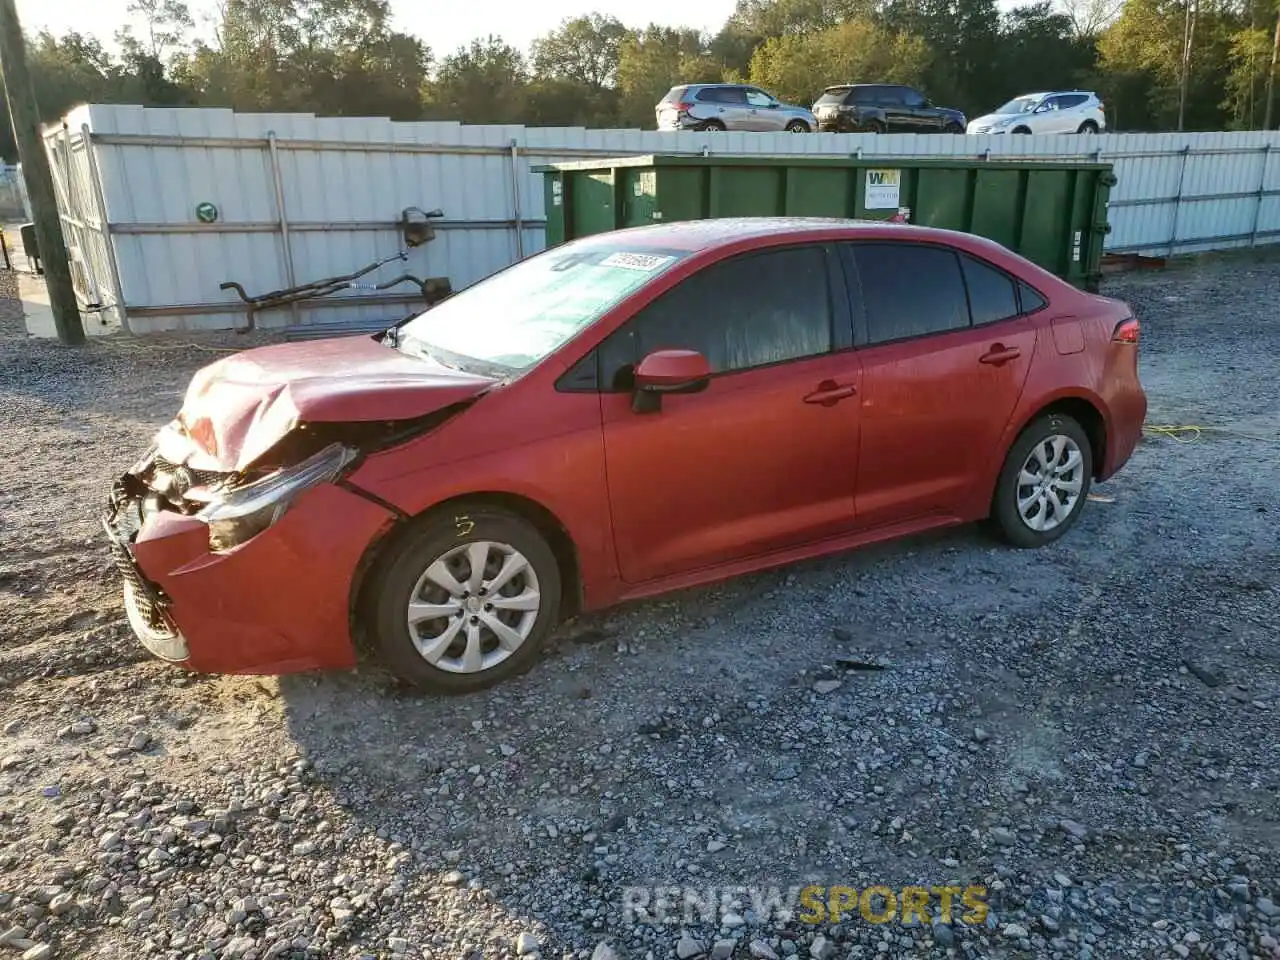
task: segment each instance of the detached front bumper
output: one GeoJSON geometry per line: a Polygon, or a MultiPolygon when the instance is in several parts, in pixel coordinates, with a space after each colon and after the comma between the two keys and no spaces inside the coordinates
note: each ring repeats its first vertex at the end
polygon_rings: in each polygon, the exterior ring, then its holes
{"type": "Polygon", "coordinates": [[[219,673],[282,674],[301,670],[351,667],[356,659],[349,626],[352,583],[368,547],[393,520],[392,512],[342,487],[326,483],[305,491],[275,524],[226,553],[210,550],[207,525],[196,517],[146,504],[146,495],[128,474],[117,483],[102,521],[110,541],[113,558],[124,580],[126,614],[139,641],[155,655],[199,671],[219,673]]]}

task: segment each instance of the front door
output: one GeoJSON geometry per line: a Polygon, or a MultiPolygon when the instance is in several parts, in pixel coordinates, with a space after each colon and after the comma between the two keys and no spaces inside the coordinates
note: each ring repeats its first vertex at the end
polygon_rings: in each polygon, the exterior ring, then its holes
{"type": "Polygon", "coordinates": [[[607,339],[600,347],[601,382],[618,389],[602,396],[605,457],[614,537],[621,576],[628,583],[641,583],[844,534],[854,528],[854,491],[858,453],[859,360],[853,351],[832,352],[837,322],[848,322],[844,310],[832,312],[826,247],[800,246],[742,255],[710,266],[657,299],[607,339]],[[657,412],[634,413],[627,380],[629,368],[654,349],[693,348],[706,356],[715,374],[703,393],[664,396],[657,412]]]}
{"type": "Polygon", "coordinates": [[[749,129],[764,132],[778,132],[784,129],[787,116],[774,99],[762,91],[748,87],[745,91],[749,112],[749,129]]]}
{"type": "Polygon", "coordinates": [[[883,87],[880,91],[880,98],[886,121],[887,131],[892,133],[917,132],[916,121],[913,110],[906,105],[906,89],[899,87],[883,87]]]}
{"type": "Polygon", "coordinates": [[[866,344],[860,351],[863,367],[860,415],[859,476],[854,500],[860,526],[874,526],[929,516],[957,516],[992,459],[1003,456],[998,443],[1022,393],[1037,339],[1034,320],[1020,315],[1014,282],[992,266],[947,249],[920,244],[882,243],[849,245],[861,289],[860,308],[866,344]]]}

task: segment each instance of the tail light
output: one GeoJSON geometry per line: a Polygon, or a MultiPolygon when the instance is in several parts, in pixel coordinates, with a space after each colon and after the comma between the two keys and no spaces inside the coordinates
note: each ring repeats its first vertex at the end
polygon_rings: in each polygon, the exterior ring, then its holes
{"type": "Polygon", "coordinates": [[[694,107],[694,103],[681,101],[676,104],[677,111],[681,113],[690,113],[694,107]]]}
{"type": "Polygon", "coordinates": [[[1105,113],[1105,103],[1099,100],[1097,106],[1099,113],[1105,113]]]}
{"type": "Polygon", "coordinates": [[[1135,344],[1139,343],[1140,331],[1140,322],[1135,318],[1130,317],[1117,324],[1112,337],[1112,342],[1135,344]]]}

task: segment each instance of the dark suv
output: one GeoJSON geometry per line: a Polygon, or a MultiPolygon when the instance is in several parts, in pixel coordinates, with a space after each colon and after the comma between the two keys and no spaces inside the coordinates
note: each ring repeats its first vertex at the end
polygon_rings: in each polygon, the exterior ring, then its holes
{"type": "Polygon", "coordinates": [[[820,132],[914,133],[965,133],[966,117],[960,111],[933,105],[925,95],[910,86],[895,84],[846,84],[828,87],[814,105],[813,110],[820,132]]]}

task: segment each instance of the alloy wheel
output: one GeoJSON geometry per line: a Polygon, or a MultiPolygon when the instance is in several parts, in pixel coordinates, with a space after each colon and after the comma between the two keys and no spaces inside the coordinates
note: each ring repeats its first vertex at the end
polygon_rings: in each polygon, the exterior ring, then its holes
{"type": "Polygon", "coordinates": [[[508,658],[528,640],[543,605],[537,575],[526,557],[509,544],[485,540],[473,542],[451,549],[431,563],[418,579],[412,591],[407,610],[407,623],[411,639],[420,656],[433,666],[448,672],[473,674],[489,670],[508,658]]]}
{"type": "Polygon", "coordinates": [[[1016,496],[1018,516],[1028,528],[1037,532],[1046,532],[1054,529],[1067,520],[1079,505],[1084,484],[1083,468],[1084,458],[1075,440],[1062,434],[1054,434],[1044,439],[1033,447],[1018,474],[1016,496]]]}

